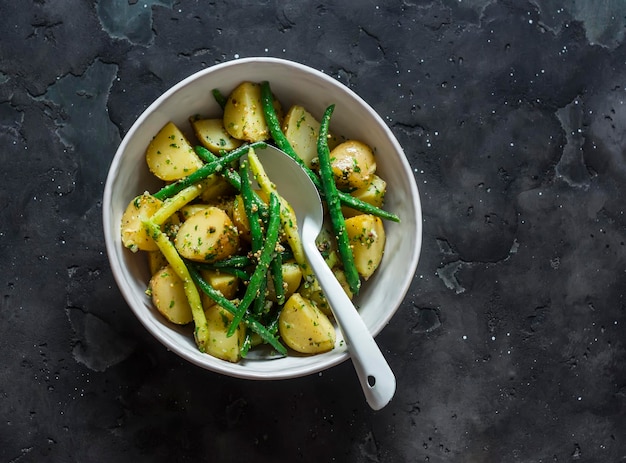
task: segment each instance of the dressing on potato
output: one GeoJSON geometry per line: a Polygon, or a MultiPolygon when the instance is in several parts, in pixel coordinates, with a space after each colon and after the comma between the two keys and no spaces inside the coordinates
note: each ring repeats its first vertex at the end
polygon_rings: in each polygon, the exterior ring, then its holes
{"type": "MultiPolygon", "coordinates": [[[[260,84],[251,82],[243,82],[235,88],[229,96],[225,105],[223,119],[225,129],[233,138],[249,142],[264,141],[270,138],[269,130],[262,109],[260,84]]],[[[275,107],[278,112],[282,112],[279,102],[275,100],[275,107]]]]}
{"type": "Polygon", "coordinates": [[[356,140],[348,140],[336,146],[330,153],[331,165],[337,186],[347,188],[363,188],[367,186],[376,171],[376,161],[371,148],[364,143],[356,140]]]}
{"type": "Polygon", "coordinates": [[[346,230],[348,235],[354,258],[355,264],[360,276],[367,280],[374,272],[378,267],[383,257],[385,241],[386,239],[384,227],[381,219],[372,215],[366,214],[361,214],[345,220],[346,230]]]}
{"type": "Polygon", "coordinates": [[[153,303],[159,312],[168,320],[173,323],[180,325],[184,325],[189,323],[193,320],[191,309],[187,298],[185,292],[182,280],[176,274],[172,267],[168,265],[164,267],[155,273],[149,283],[149,291],[151,294],[153,303]]]}
{"type": "Polygon", "coordinates": [[[146,251],[158,251],[158,246],[148,234],[141,222],[142,217],[149,217],[161,208],[162,202],[148,194],[142,194],[131,201],[124,213],[122,217],[121,233],[123,245],[127,248],[134,252],[139,250],[146,251]]]}
{"type": "Polygon", "coordinates": [[[286,301],[279,318],[279,330],[282,338],[289,347],[298,352],[308,354],[313,354],[326,352],[334,348],[336,336],[334,327],[327,316],[314,304],[309,300],[304,298],[299,293],[295,293],[286,301]]]}
{"type": "Polygon", "coordinates": [[[162,128],[149,144],[146,154],[146,161],[151,172],[160,179],[166,181],[174,181],[182,178],[194,172],[204,164],[195,153],[192,147],[178,127],[171,122],[169,122],[162,128]]]}
{"type": "Polygon", "coordinates": [[[179,228],[175,241],[175,246],[181,256],[194,261],[205,262],[214,262],[226,258],[235,252],[239,245],[239,236],[229,216],[222,210],[212,205],[197,212],[185,220],[179,228]]]}
{"type": "Polygon", "coordinates": [[[215,357],[231,362],[237,362],[241,357],[241,347],[245,340],[245,328],[241,323],[237,326],[235,334],[232,337],[227,335],[230,323],[234,317],[230,313],[216,303],[205,308],[205,314],[208,326],[208,342],[205,344],[206,352],[215,357]]]}
{"type": "Polygon", "coordinates": [[[192,118],[191,123],[197,138],[204,146],[214,154],[218,154],[222,151],[230,151],[240,146],[244,142],[231,136],[226,130],[223,123],[223,119],[219,118],[212,118],[208,119],[200,118],[192,118]]]}

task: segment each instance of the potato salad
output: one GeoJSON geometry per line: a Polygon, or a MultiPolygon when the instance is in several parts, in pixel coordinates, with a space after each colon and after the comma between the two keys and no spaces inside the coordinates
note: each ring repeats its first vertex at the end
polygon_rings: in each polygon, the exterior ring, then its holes
{"type": "Polygon", "coordinates": [[[333,106],[317,118],[301,105],[293,105],[285,110],[267,82],[241,82],[228,96],[215,89],[213,93],[222,110],[221,114],[191,115],[184,127],[168,122],[156,133],[146,149],[145,159],[150,172],[163,182],[163,188],[153,192],[140,192],[129,204],[121,220],[121,239],[128,251],[145,253],[151,276],[145,292],[166,323],[192,326],[195,342],[201,351],[229,362],[238,362],[258,346],[264,346],[284,356],[291,352],[308,355],[326,352],[334,348],[336,336],[331,312],[325,297],[305,260],[293,211],[266,173],[254,150],[270,144],[277,146],[298,162],[318,188],[326,206],[328,218],[316,244],[349,298],[355,297],[383,260],[385,241],[385,220],[398,221],[398,217],[383,209],[387,182],[377,175],[376,157],[372,148],[360,140],[346,139],[330,131],[333,106]]]}

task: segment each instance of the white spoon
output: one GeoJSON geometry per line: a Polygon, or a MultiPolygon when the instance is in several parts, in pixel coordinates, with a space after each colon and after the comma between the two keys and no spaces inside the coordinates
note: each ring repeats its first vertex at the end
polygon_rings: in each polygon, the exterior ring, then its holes
{"type": "Polygon", "coordinates": [[[342,332],[367,401],[372,409],[379,410],[389,403],[395,393],[396,381],[393,373],[363,320],[319,252],[315,241],[322,229],[324,214],[323,206],[317,189],[301,166],[281,150],[268,145],[267,148],[254,150],[270,179],[275,183],[279,194],[285,198],[294,209],[305,254],[325,294],[337,323],[342,332]]]}

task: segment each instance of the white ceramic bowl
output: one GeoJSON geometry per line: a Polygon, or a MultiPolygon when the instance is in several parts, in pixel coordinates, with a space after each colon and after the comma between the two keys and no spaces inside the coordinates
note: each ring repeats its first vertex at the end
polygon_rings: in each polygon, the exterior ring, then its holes
{"type": "Polygon", "coordinates": [[[339,331],[335,350],[315,356],[292,356],[271,360],[246,360],[233,364],[199,352],[188,328],[175,327],[165,321],[153,307],[145,292],[150,277],[144,255],[130,253],[121,243],[120,232],[121,216],[131,199],[146,190],[155,192],[160,184],[149,172],[145,162],[145,150],[151,139],[166,122],[171,121],[183,128],[188,126],[188,116],[199,113],[220,115],[221,111],[210,91],[216,87],[226,95],[241,81],[269,81],[273,91],[286,109],[293,103],[302,104],[319,119],[327,105],[336,104],[330,129],[335,133],[361,140],[376,149],[378,174],[388,182],[385,208],[401,217],[401,223],[386,222],[387,241],[383,261],[373,277],[363,285],[361,293],[355,301],[366,324],[374,335],[378,334],[394,314],[403,300],[415,273],[421,247],[422,223],[420,200],[411,168],[398,142],[383,120],[358,96],[342,84],[321,72],[294,62],[272,58],[246,58],[220,64],[196,73],[171,88],[147,108],[130,129],[120,145],[112,162],[105,187],[103,201],[103,222],[107,251],[114,277],[127,303],[144,326],[170,350],[198,366],[230,376],[253,379],[281,379],[302,376],[322,371],[347,359],[349,355],[339,331]]]}

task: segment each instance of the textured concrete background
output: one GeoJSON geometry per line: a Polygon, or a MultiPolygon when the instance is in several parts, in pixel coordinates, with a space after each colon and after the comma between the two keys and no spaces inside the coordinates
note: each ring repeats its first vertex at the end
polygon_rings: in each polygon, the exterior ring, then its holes
{"type": "Polygon", "coordinates": [[[626,216],[626,52],[624,43],[626,4],[618,0],[523,1],[467,0],[324,2],[157,0],[39,0],[3,2],[0,8],[0,346],[0,462],[275,461],[331,462],[626,462],[626,216]],[[399,380],[394,402],[378,413],[368,410],[349,362],[313,377],[274,383],[229,379],[184,363],[149,336],[130,312],[114,283],[106,258],[101,226],[101,197],[108,167],[119,142],[139,114],[165,89],[197,70],[248,55],[292,59],[322,70],[356,91],[383,116],[403,146],[415,172],[424,211],[424,245],[419,266],[405,303],[378,339],[399,380]]]}

